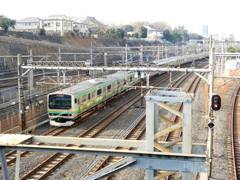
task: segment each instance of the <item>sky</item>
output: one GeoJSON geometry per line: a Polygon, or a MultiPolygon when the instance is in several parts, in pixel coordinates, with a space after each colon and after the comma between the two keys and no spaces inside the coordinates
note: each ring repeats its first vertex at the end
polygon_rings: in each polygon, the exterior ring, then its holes
{"type": "Polygon", "coordinates": [[[197,33],[202,35],[202,25],[208,25],[208,30],[209,34],[234,34],[236,40],[240,40],[239,6],[240,2],[239,0],[230,0],[226,1],[214,0],[148,0],[144,1],[138,0],[71,0],[64,1],[56,0],[40,0],[36,1],[30,0],[3,0],[0,4],[0,14],[12,19],[20,20],[29,17],[33,17],[46,18],[50,15],[63,14],[67,16],[73,16],[82,17],[91,16],[102,22],[104,22],[111,25],[126,24],[137,21],[147,21],[151,23],[159,21],[164,21],[171,25],[173,28],[179,26],[184,26],[188,31],[197,33]]]}

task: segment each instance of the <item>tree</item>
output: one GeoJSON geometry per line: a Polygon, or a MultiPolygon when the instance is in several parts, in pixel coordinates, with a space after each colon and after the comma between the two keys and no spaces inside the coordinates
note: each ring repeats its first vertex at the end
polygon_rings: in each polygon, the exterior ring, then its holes
{"type": "Polygon", "coordinates": [[[147,28],[146,28],[142,26],[141,28],[140,26],[140,37],[142,38],[146,38],[147,36],[147,28]]]}
{"type": "Polygon", "coordinates": [[[97,33],[98,37],[99,37],[103,36],[105,32],[100,28],[98,28],[97,33]]]}
{"type": "Polygon", "coordinates": [[[45,29],[41,28],[40,30],[39,28],[39,35],[44,36],[46,35],[46,33],[45,29]]]}
{"type": "Polygon", "coordinates": [[[134,29],[135,30],[139,30],[141,26],[142,27],[143,26],[144,27],[150,24],[149,23],[148,21],[141,21],[143,22],[139,21],[137,22],[131,22],[130,25],[132,25],[134,29]]]}
{"type": "Polygon", "coordinates": [[[117,28],[116,32],[116,36],[119,38],[123,38],[124,36],[124,30],[120,28],[117,28]]]}
{"type": "Polygon", "coordinates": [[[172,27],[167,23],[163,21],[159,21],[152,23],[153,26],[158,29],[162,31],[167,30],[169,30],[171,32],[172,31],[172,27]]]}
{"type": "Polygon", "coordinates": [[[189,33],[188,35],[190,40],[200,40],[204,38],[200,35],[196,33],[189,33]]]}
{"type": "Polygon", "coordinates": [[[126,25],[121,28],[126,32],[132,32],[134,29],[132,25],[126,25]]]}
{"type": "Polygon", "coordinates": [[[173,31],[173,42],[176,43],[177,42],[181,42],[183,40],[181,34],[180,35],[177,31],[173,31]]]}
{"type": "Polygon", "coordinates": [[[231,46],[230,45],[227,49],[227,52],[234,53],[239,53],[240,51],[240,49],[239,48],[235,48],[231,46]]]}
{"type": "Polygon", "coordinates": [[[173,40],[173,37],[169,30],[165,30],[163,31],[163,35],[162,39],[164,39],[170,42],[174,41],[173,40]]]}
{"type": "Polygon", "coordinates": [[[16,23],[16,20],[11,19],[4,16],[0,15],[0,27],[4,29],[4,32],[7,32],[9,28],[9,27],[13,27],[13,29],[16,23]]]}
{"type": "Polygon", "coordinates": [[[115,38],[116,36],[116,32],[115,28],[111,28],[107,30],[106,35],[110,36],[115,38]]]}
{"type": "Polygon", "coordinates": [[[175,27],[172,34],[173,34],[173,35],[175,42],[179,42],[184,41],[190,40],[189,39],[188,35],[187,30],[185,30],[184,26],[177,26],[179,27],[175,27]]]}
{"type": "Polygon", "coordinates": [[[134,36],[135,38],[139,38],[139,34],[138,33],[134,33],[134,36]]]}

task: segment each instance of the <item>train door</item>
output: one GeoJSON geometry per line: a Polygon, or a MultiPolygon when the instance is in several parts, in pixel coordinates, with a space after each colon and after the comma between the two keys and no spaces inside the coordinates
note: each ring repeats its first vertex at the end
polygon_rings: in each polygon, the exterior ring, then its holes
{"type": "Polygon", "coordinates": [[[92,99],[93,105],[96,104],[96,91],[95,89],[92,93],[92,99]]]}
{"type": "Polygon", "coordinates": [[[106,86],[105,86],[102,88],[103,92],[103,100],[107,99],[106,98],[107,90],[106,91],[106,86]]]}
{"type": "Polygon", "coordinates": [[[91,107],[93,105],[91,95],[91,93],[88,93],[87,96],[88,106],[91,107]]]}
{"type": "Polygon", "coordinates": [[[112,89],[112,85],[111,84],[107,86],[107,91],[108,97],[110,93],[111,94],[112,89]]]}
{"type": "Polygon", "coordinates": [[[85,94],[83,95],[82,96],[82,100],[81,105],[82,103],[82,107],[85,111],[86,107],[86,94],[85,94]]]}
{"type": "Polygon", "coordinates": [[[82,96],[78,97],[78,102],[79,112],[83,111],[82,110],[82,103],[81,105],[82,99],[81,101],[82,98],[80,97],[82,96]]]}
{"type": "Polygon", "coordinates": [[[102,94],[102,89],[101,88],[97,90],[97,100],[96,98],[97,103],[100,103],[102,100],[102,96],[101,98],[102,94]]]}
{"type": "Polygon", "coordinates": [[[120,92],[121,86],[121,80],[117,79],[117,87],[116,91],[117,89],[116,93],[118,94],[120,92]]]}
{"type": "Polygon", "coordinates": [[[119,79],[115,79],[117,80],[112,84],[112,90],[115,95],[118,94],[119,88],[119,82],[120,84],[119,79]]]}

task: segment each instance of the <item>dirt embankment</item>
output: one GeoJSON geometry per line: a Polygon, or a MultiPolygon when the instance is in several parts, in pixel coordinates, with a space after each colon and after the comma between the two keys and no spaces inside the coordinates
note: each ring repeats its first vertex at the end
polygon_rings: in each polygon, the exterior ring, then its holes
{"type": "Polygon", "coordinates": [[[116,39],[108,37],[102,37],[98,39],[86,37],[79,37],[76,33],[70,32],[66,33],[65,36],[58,36],[56,35],[52,36],[48,35],[42,36],[31,33],[23,32],[16,32],[10,31],[6,33],[0,30],[0,55],[8,55],[25,54],[29,54],[29,50],[32,49],[34,55],[41,55],[49,53],[55,53],[59,51],[59,47],[61,48],[61,52],[83,52],[85,48],[91,47],[91,43],[95,47],[116,47],[118,46],[125,47],[125,44],[128,44],[128,46],[138,46],[142,45],[146,46],[157,45],[156,43],[152,42],[153,43],[142,41],[138,41],[132,42],[120,39],[116,39]],[[1,39],[4,37],[10,38],[14,40],[6,40],[1,39]]]}

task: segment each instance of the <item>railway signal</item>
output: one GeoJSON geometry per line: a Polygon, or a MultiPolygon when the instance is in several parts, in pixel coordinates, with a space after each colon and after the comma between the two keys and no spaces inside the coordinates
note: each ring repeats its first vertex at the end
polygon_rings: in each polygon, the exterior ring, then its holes
{"type": "Polygon", "coordinates": [[[86,70],[85,78],[86,77],[90,77],[89,70],[86,70]]]}
{"type": "Polygon", "coordinates": [[[218,95],[214,95],[212,96],[211,105],[212,109],[215,110],[215,111],[220,109],[221,107],[221,97],[218,95]]]}

